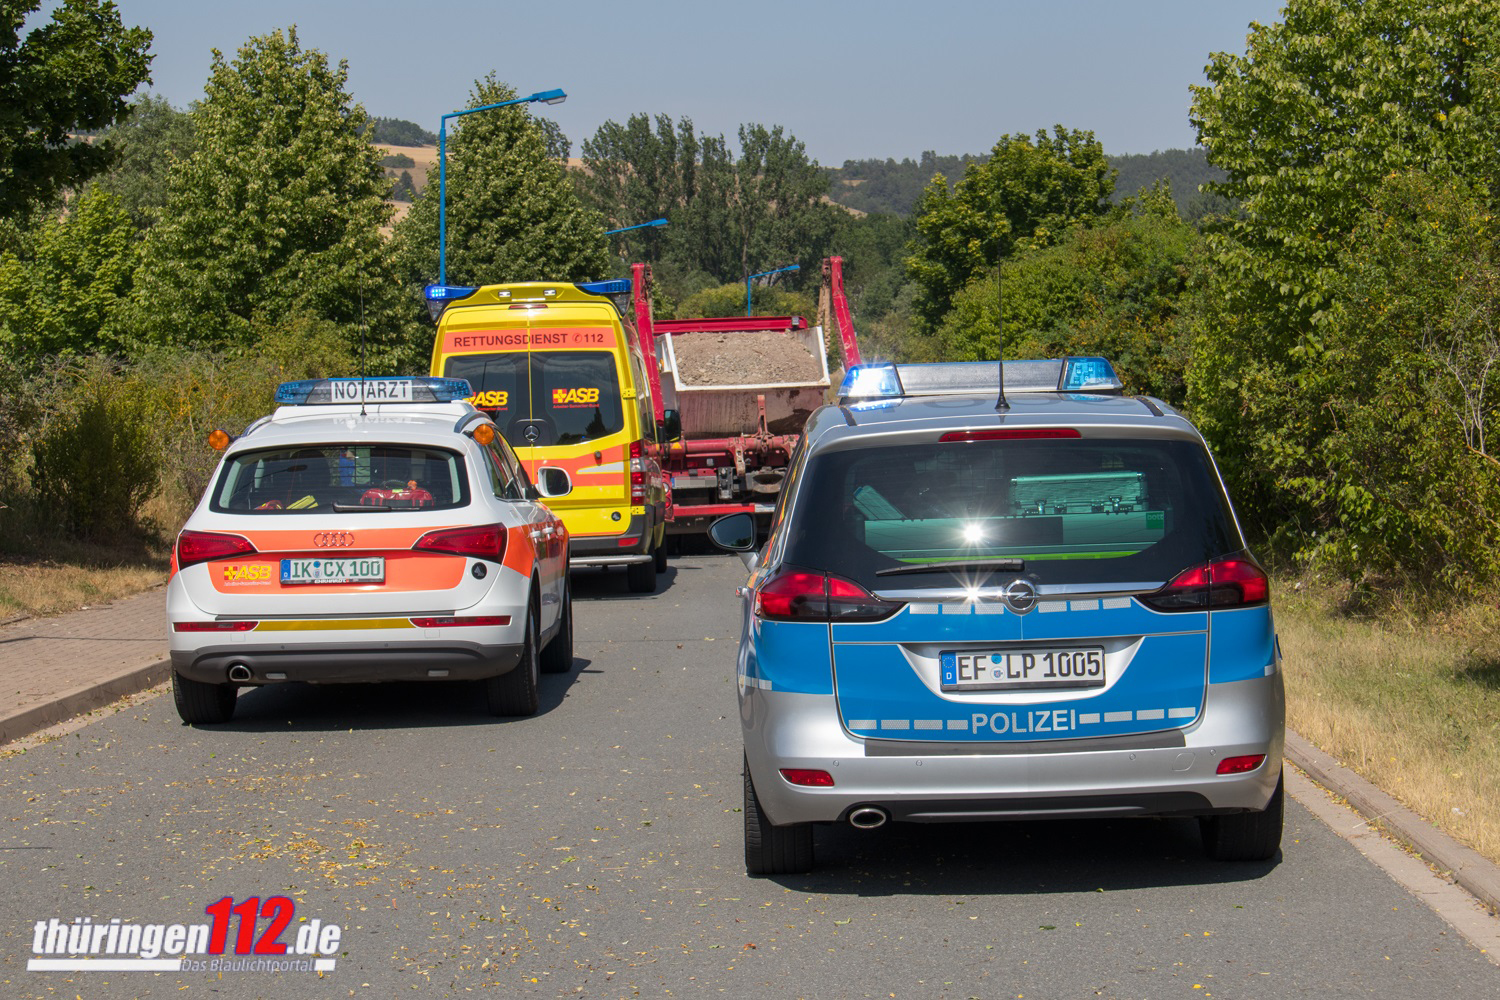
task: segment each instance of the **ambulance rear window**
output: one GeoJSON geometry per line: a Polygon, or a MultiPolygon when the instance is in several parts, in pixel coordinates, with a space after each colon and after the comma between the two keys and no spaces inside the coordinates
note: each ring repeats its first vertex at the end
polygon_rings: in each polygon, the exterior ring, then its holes
{"type": "Polygon", "coordinates": [[[615,355],[607,351],[566,350],[460,355],[448,358],[443,366],[445,376],[468,379],[475,393],[470,401],[493,417],[507,439],[516,447],[580,444],[623,431],[625,425],[615,355]]]}
{"type": "Polygon", "coordinates": [[[218,512],[249,513],[268,516],[334,512],[336,505],[397,511],[457,509],[469,504],[464,459],[454,451],[405,445],[374,445],[362,443],[307,446],[244,452],[229,458],[211,495],[211,508],[218,512]]]}

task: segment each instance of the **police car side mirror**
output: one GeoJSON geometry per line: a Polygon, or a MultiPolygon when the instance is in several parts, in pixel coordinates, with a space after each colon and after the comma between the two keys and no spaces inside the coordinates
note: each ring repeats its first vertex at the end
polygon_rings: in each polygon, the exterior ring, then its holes
{"type": "Polygon", "coordinates": [[[719,548],[738,553],[742,561],[748,569],[753,571],[758,564],[758,557],[755,551],[757,542],[757,533],[754,515],[742,512],[724,516],[713,522],[708,529],[709,539],[719,548]]]}
{"type": "Polygon", "coordinates": [[[680,412],[675,409],[665,409],[663,419],[658,422],[658,436],[660,440],[665,441],[675,440],[681,436],[682,430],[680,412]]]}
{"type": "Polygon", "coordinates": [[[565,469],[552,466],[547,466],[538,470],[536,489],[541,498],[546,499],[562,497],[571,492],[572,487],[570,478],[565,469]]]}

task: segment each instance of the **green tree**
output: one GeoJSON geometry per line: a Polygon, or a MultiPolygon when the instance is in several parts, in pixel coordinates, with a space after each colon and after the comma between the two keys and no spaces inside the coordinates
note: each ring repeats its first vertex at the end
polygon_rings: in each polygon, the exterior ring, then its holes
{"type": "Polygon", "coordinates": [[[924,192],[917,211],[917,238],[912,245],[907,269],[918,287],[916,310],[928,330],[937,328],[952,305],[955,295],[969,283],[993,271],[1002,259],[1022,250],[1051,246],[1070,230],[1091,224],[1095,218],[1109,214],[1115,175],[1091,131],[1067,130],[1058,124],[1051,135],[1040,129],[1033,138],[1022,134],[1001,136],[987,161],[968,165],[961,180],[951,189],[943,176],[935,176],[924,192]]]}
{"type": "Polygon", "coordinates": [[[374,362],[385,366],[415,362],[422,352],[412,345],[416,302],[396,281],[392,256],[380,230],[392,213],[385,199],[390,190],[376,148],[362,138],[367,117],[346,91],[347,64],[331,67],[323,52],[301,49],[295,29],[252,38],[231,61],[215,51],[205,97],[194,111],[197,147],[172,173],[169,203],[163,220],[148,233],[131,306],[136,334],[149,342],[210,348],[254,344],[266,328],[300,317],[336,323],[353,343],[368,329],[374,362]]]}
{"type": "Polygon", "coordinates": [[[46,356],[118,352],[123,347],[117,322],[120,307],[130,292],[140,250],[135,227],[116,195],[92,186],[73,202],[66,216],[45,218],[31,233],[23,249],[0,252],[0,347],[6,355],[33,363],[46,356]]]}
{"type": "MultiPolygon", "coordinates": [[[[454,285],[538,280],[591,280],[608,274],[610,265],[601,215],[584,206],[549,144],[548,134],[521,104],[461,118],[461,126],[451,131],[447,142],[447,280],[454,285]]],[[[437,197],[422,197],[396,228],[402,275],[413,283],[432,282],[438,277],[439,209],[437,197]]],[[[514,99],[518,95],[491,75],[477,82],[468,107],[479,107],[514,99]]]]}
{"type": "Polygon", "coordinates": [[[172,167],[192,154],[195,141],[192,114],[177,110],[164,98],[146,95],[133,106],[127,117],[104,132],[101,138],[117,151],[118,158],[111,170],[94,183],[117,196],[139,229],[144,231],[159,221],[167,201],[172,167]]]}
{"type": "Polygon", "coordinates": [[[27,17],[41,8],[39,0],[0,0],[0,121],[0,216],[10,216],[38,202],[50,202],[61,189],[75,188],[109,167],[112,155],[110,145],[71,141],[70,134],[104,128],[122,118],[128,109],[127,96],[148,79],[150,32],[140,28],[124,28],[115,5],[107,0],[64,0],[52,10],[50,21],[20,38],[27,17]]]}

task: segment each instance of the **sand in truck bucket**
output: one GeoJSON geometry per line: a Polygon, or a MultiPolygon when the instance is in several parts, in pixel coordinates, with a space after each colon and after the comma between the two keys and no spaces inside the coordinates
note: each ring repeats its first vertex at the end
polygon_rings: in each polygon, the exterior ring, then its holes
{"type": "Polygon", "coordinates": [[[681,385],[749,385],[791,383],[815,383],[825,377],[818,360],[806,346],[789,336],[774,332],[736,332],[731,333],[686,333],[673,335],[673,349],[677,366],[676,378],[681,385]]]}

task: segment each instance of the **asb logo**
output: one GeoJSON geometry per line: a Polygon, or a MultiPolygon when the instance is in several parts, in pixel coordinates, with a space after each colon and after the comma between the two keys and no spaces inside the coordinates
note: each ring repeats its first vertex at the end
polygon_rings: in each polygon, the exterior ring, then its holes
{"type": "Polygon", "coordinates": [[[576,388],[572,389],[553,389],[552,400],[554,404],[595,404],[599,402],[600,392],[599,388],[576,388]]]}
{"type": "Polygon", "coordinates": [[[502,390],[491,390],[477,393],[467,400],[477,407],[484,407],[501,408],[508,407],[508,391],[502,390]]]}
{"type": "Polygon", "coordinates": [[[223,568],[225,582],[234,583],[245,583],[267,581],[271,579],[271,567],[267,565],[241,564],[230,564],[223,568]]]}

